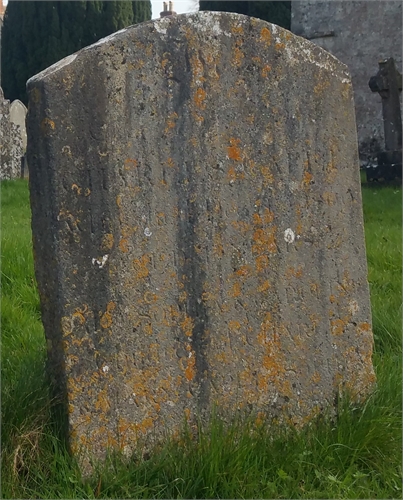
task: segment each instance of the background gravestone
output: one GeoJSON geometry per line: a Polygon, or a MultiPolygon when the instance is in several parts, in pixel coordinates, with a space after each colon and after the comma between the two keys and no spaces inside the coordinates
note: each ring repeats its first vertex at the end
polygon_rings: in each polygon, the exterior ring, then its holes
{"type": "Polygon", "coordinates": [[[20,127],[14,124],[10,118],[10,104],[9,100],[4,99],[4,95],[2,90],[0,87],[0,180],[13,179],[20,176],[21,162],[21,158],[24,154],[23,143],[20,127]]]}
{"type": "Polygon", "coordinates": [[[24,151],[26,150],[27,142],[26,128],[25,119],[26,121],[27,108],[20,100],[16,99],[11,103],[10,108],[10,121],[16,126],[20,128],[20,132],[22,140],[22,146],[24,151]]]}
{"type": "Polygon", "coordinates": [[[320,48],[267,22],[236,14],[206,12],[165,18],[128,28],[57,63],[29,81],[28,151],[35,259],[51,370],[57,390],[65,398],[73,452],[81,447],[102,457],[108,444],[129,452],[138,439],[180,429],[184,416],[192,421],[197,414],[207,417],[216,402],[222,414],[251,409],[299,426],[330,406],[339,392],[347,389],[357,398],[364,396],[375,379],[371,361],[372,338],[361,203],[357,146],[351,83],[345,66],[320,48]]]}

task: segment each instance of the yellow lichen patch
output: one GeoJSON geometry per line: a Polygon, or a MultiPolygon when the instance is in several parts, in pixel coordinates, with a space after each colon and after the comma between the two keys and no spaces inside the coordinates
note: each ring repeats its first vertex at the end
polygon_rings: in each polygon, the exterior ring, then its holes
{"type": "Polygon", "coordinates": [[[106,251],[110,251],[113,247],[114,243],[114,238],[113,234],[109,233],[107,233],[103,236],[102,241],[102,250],[106,251]]]}
{"type": "Polygon", "coordinates": [[[241,49],[237,46],[234,48],[233,59],[233,64],[238,67],[240,67],[244,58],[244,54],[241,49]]]}
{"type": "Polygon", "coordinates": [[[314,87],[314,89],[313,89],[315,94],[320,94],[324,92],[330,85],[330,81],[328,78],[324,77],[321,75],[320,74],[317,78],[318,82],[314,87]]]}
{"type": "Polygon", "coordinates": [[[168,167],[173,168],[175,165],[173,160],[170,156],[167,160],[167,163],[168,167]]]}
{"type": "Polygon", "coordinates": [[[95,403],[95,409],[97,410],[101,410],[102,412],[106,412],[110,409],[110,405],[106,389],[102,389],[98,394],[97,399],[95,403]]]}
{"type": "Polygon", "coordinates": [[[70,317],[65,316],[61,318],[61,328],[63,335],[63,336],[67,336],[71,334],[73,329],[73,324],[70,317]]]}
{"type": "Polygon", "coordinates": [[[119,248],[121,252],[126,253],[127,253],[129,249],[128,246],[128,242],[127,238],[122,238],[119,243],[119,248]]]}
{"type": "Polygon", "coordinates": [[[331,331],[332,335],[334,335],[338,336],[343,334],[345,329],[346,323],[343,319],[338,319],[340,318],[332,320],[331,321],[331,331]]]}
{"type": "Polygon", "coordinates": [[[244,278],[250,275],[252,271],[252,267],[249,265],[241,265],[235,272],[236,275],[242,278],[244,278]]]}
{"type": "Polygon", "coordinates": [[[228,322],[228,326],[229,330],[233,332],[235,331],[239,331],[241,327],[241,325],[238,321],[232,320],[228,322]]]}
{"type": "Polygon", "coordinates": [[[261,293],[266,291],[271,288],[271,286],[268,280],[266,280],[258,286],[257,290],[261,293]]]}
{"type": "Polygon", "coordinates": [[[42,120],[41,125],[42,131],[44,132],[48,130],[55,130],[55,122],[50,119],[46,117],[42,120]]]}
{"type": "Polygon", "coordinates": [[[246,222],[242,221],[232,221],[231,224],[235,229],[239,231],[243,234],[245,235],[247,233],[251,230],[251,225],[246,222]]]}
{"type": "Polygon", "coordinates": [[[138,280],[146,278],[149,274],[149,271],[148,266],[150,262],[150,257],[148,254],[144,254],[140,259],[134,259],[133,261],[133,265],[136,275],[136,279],[138,280]]]}
{"type": "Polygon", "coordinates": [[[185,370],[185,376],[188,381],[190,381],[194,379],[196,372],[196,362],[194,350],[190,352],[191,357],[187,358],[187,366],[185,370]]]}
{"type": "Polygon", "coordinates": [[[77,308],[74,312],[72,318],[74,324],[74,319],[78,319],[78,320],[81,326],[82,325],[85,323],[85,318],[84,314],[85,314],[88,312],[88,308],[87,304],[84,304],[84,307],[81,309],[77,308]]]}
{"type": "Polygon", "coordinates": [[[336,200],[336,195],[333,193],[329,192],[325,192],[322,194],[322,198],[329,206],[334,204],[336,200]]]}
{"type": "Polygon", "coordinates": [[[184,320],[180,322],[180,325],[182,329],[184,334],[188,337],[192,336],[194,325],[194,323],[191,317],[185,314],[184,320]]]}
{"type": "Polygon", "coordinates": [[[273,253],[277,252],[277,248],[275,236],[275,226],[270,228],[262,229],[258,229],[254,232],[253,237],[252,252],[256,254],[261,255],[267,252],[273,253]]]}
{"type": "Polygon", "coordinates": [[[244,33],[243,27],[239,25],[236,26],[232,25],[231,28],[231,33],[240,35],[244,33]]]}
{"type": "Polygon", "coordinates": [[[77,185],[78,184],[73,183],[71,187],[72,190],[76,192],[77,195],[80,195],[82,192],[82,188],[77,185]]]}
{"type": "Polygon", "coordinates": [[[149,291],[146,291],[143,298],[144,298],[144,302],[150,304],[155,302],[158,300],[158,296],[155,294],[149,291]]]}
{"type": "Polygon", "coordinates": [[[259,255],[255,260],[256,265],[256,269],[258,273],[263,272],[268,268],[269,264],[269,260],[267,255],[259,255]]]}
{"type": "Polygon", "coordinates": [[[222,242],[222,238],[221,233],[215,233],[213,236],[213,254],[218,257],[221,257],[224,253],[224,248],[222,242]]]}
{"type": "Polygon", "coordinates": [[[275,45],[275,49],[277,50],[281,50],[285,48],[285,44],[280,42],[277,42],[275,45]]]}
{"type": "Polygon", "coordinates": [[[362,322],[358,324],[358,331],[360,334],[365,333],[369,333],[372,331],[371,326],[368,322],[362,322]]]}
{"type": "Polygon", "coordinates": [[[313,176],[310,172],[306,171],[305,171],[303,176],[302,185],[305,187],[309,186],[313,181],[313,176]]]}
{"type": "Polygon", "coordinates": [[[112,324],[112,314],[115,308],[116,308],[116,304],[112,301],[107,304],[106,311],[101,317],[100,322],[101,327],[105,329],[109,328],[112,324]]]}
{"type": "Polygon", "coordinates": [[[270,65],[266,65],[262,68],[261,72],[261,76],[264,78],[266,78],[271,70],[271,66],[270,65]]]}
{"type": "Polygon", "coordinates": [[[197,107],[202,110],[206,108],[205,100],[206,98],[206,94],[205,90],[201,88],[197,88],[194,97],[194,102],[197,107]]]}
{"type": "Polygon", "coordinates": [[[300,278],[303,276],[303,272],[301,264],[298,268],[294,268],[293,266],[288,267],[285,272],[285,277],[289,279],[290,279],[291,277],[300,278]]]}
{"type": "Polygon", "coordinates": [[[319,383],[321,379],[321,376],[319,372],[317,371],[315,371],[311,378],[312,383],[319,383]]]}
{"type": "Polygon", "coordinates": [[[263,179],[263,183],[264,187],[266,187],[274,183],[274,177],[269,167],[267,166],[260,166],[260,171],[263,179]]]}
{"type": "Polygon", "coordinates": [[[167,133],[176,126],[176,121],[178,118],[178,114],[175,112],[171,112],[166,121],[165,133],[167,133]]]}
{"type": "Polygon", "coordinates": [[[272,37],[272,35],[269,29],[265,27],[261,29],[260,36],[260,41],[266,43],[268,46],[271,45],[272,37]]]}
{"type": "Polygon", "coordinates": [[[137,160],[129,158],[124,161],[124,168],[125,170],[129,170],[138,166],[138,164],[137,160]]]}
{"type": "Polygon", "coordinates": [[[241,288],[240,284],[236,282],[237,283],[234,283],[230,291],[229,292],[229,296],[233,297],[234,298],[241,296],[241,288]]]}
{"type": "Polygon", "coordinates": [[[239,147],[240,141],[241,143],[240,139],[236,139],[232,138],[230,140],[230,145],[227,149],[229,158],[236,161],[240,161],[242,160],[241,155],[241,151],[239,147]]]}

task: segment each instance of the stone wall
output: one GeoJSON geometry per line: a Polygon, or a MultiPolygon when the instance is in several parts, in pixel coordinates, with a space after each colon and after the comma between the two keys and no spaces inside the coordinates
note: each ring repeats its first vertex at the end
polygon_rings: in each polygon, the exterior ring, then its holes
{"type": "Polygon", "coordinates": [[[353,84],[360,155],[362,166],[376,162],[376,153],[384,147],[384,139],[381,98],[378,94],[372,93],[368,85],[369,79],[377,73],[379,60],[393,57],[400,72],[402,71],[402,2],[381,0],[371,1],[297,1],[292,1],[292,11],[291,32],[309,39],[334,55],[349,67],[353,84]]]}

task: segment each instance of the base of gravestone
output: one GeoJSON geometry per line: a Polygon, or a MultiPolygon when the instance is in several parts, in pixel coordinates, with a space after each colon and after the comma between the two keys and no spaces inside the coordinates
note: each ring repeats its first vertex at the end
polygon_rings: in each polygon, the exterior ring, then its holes
{"type": "Polygon", "coordinates": [[[396,150],[392,151],[386,151],[380,152],[377,156],[377,166],[374,168],[367,169],[366,173],[367,177],[367,181],[380,181],[391,182],[397,180],[401,181],[402,177],[402,150],[396,150]]]}

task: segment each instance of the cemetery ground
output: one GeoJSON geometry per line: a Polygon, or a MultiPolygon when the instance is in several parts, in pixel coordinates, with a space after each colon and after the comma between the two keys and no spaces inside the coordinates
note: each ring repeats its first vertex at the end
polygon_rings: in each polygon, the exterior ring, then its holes
{"type": "Polygon", "coordinates": [[[363,405],[351,404],[344,398],[338,402],[338,420],[321,418],[302,431],[273,429],[262,423],[238,420],[226,429],[217,419],[194,440],[185,429],[180,441],[169,442],[148,456],[136,455],[129,460],[115,455],[90,478],[83,481],[76,466],[58,437],[58,423],[53,414],[45,372],[46,347],[40,316],[39,300],[34,281],[28,186],[26,180],[4,181],[1,186],[2,222],[2,343],[1,347],[2,417],[2,498],[401,498],[402,397],[401,318],[401,264],[402,260],[401,187],[363,186],[364,215],[375,343],[374,361],[377,377],[377,388],[363,405]]]}

